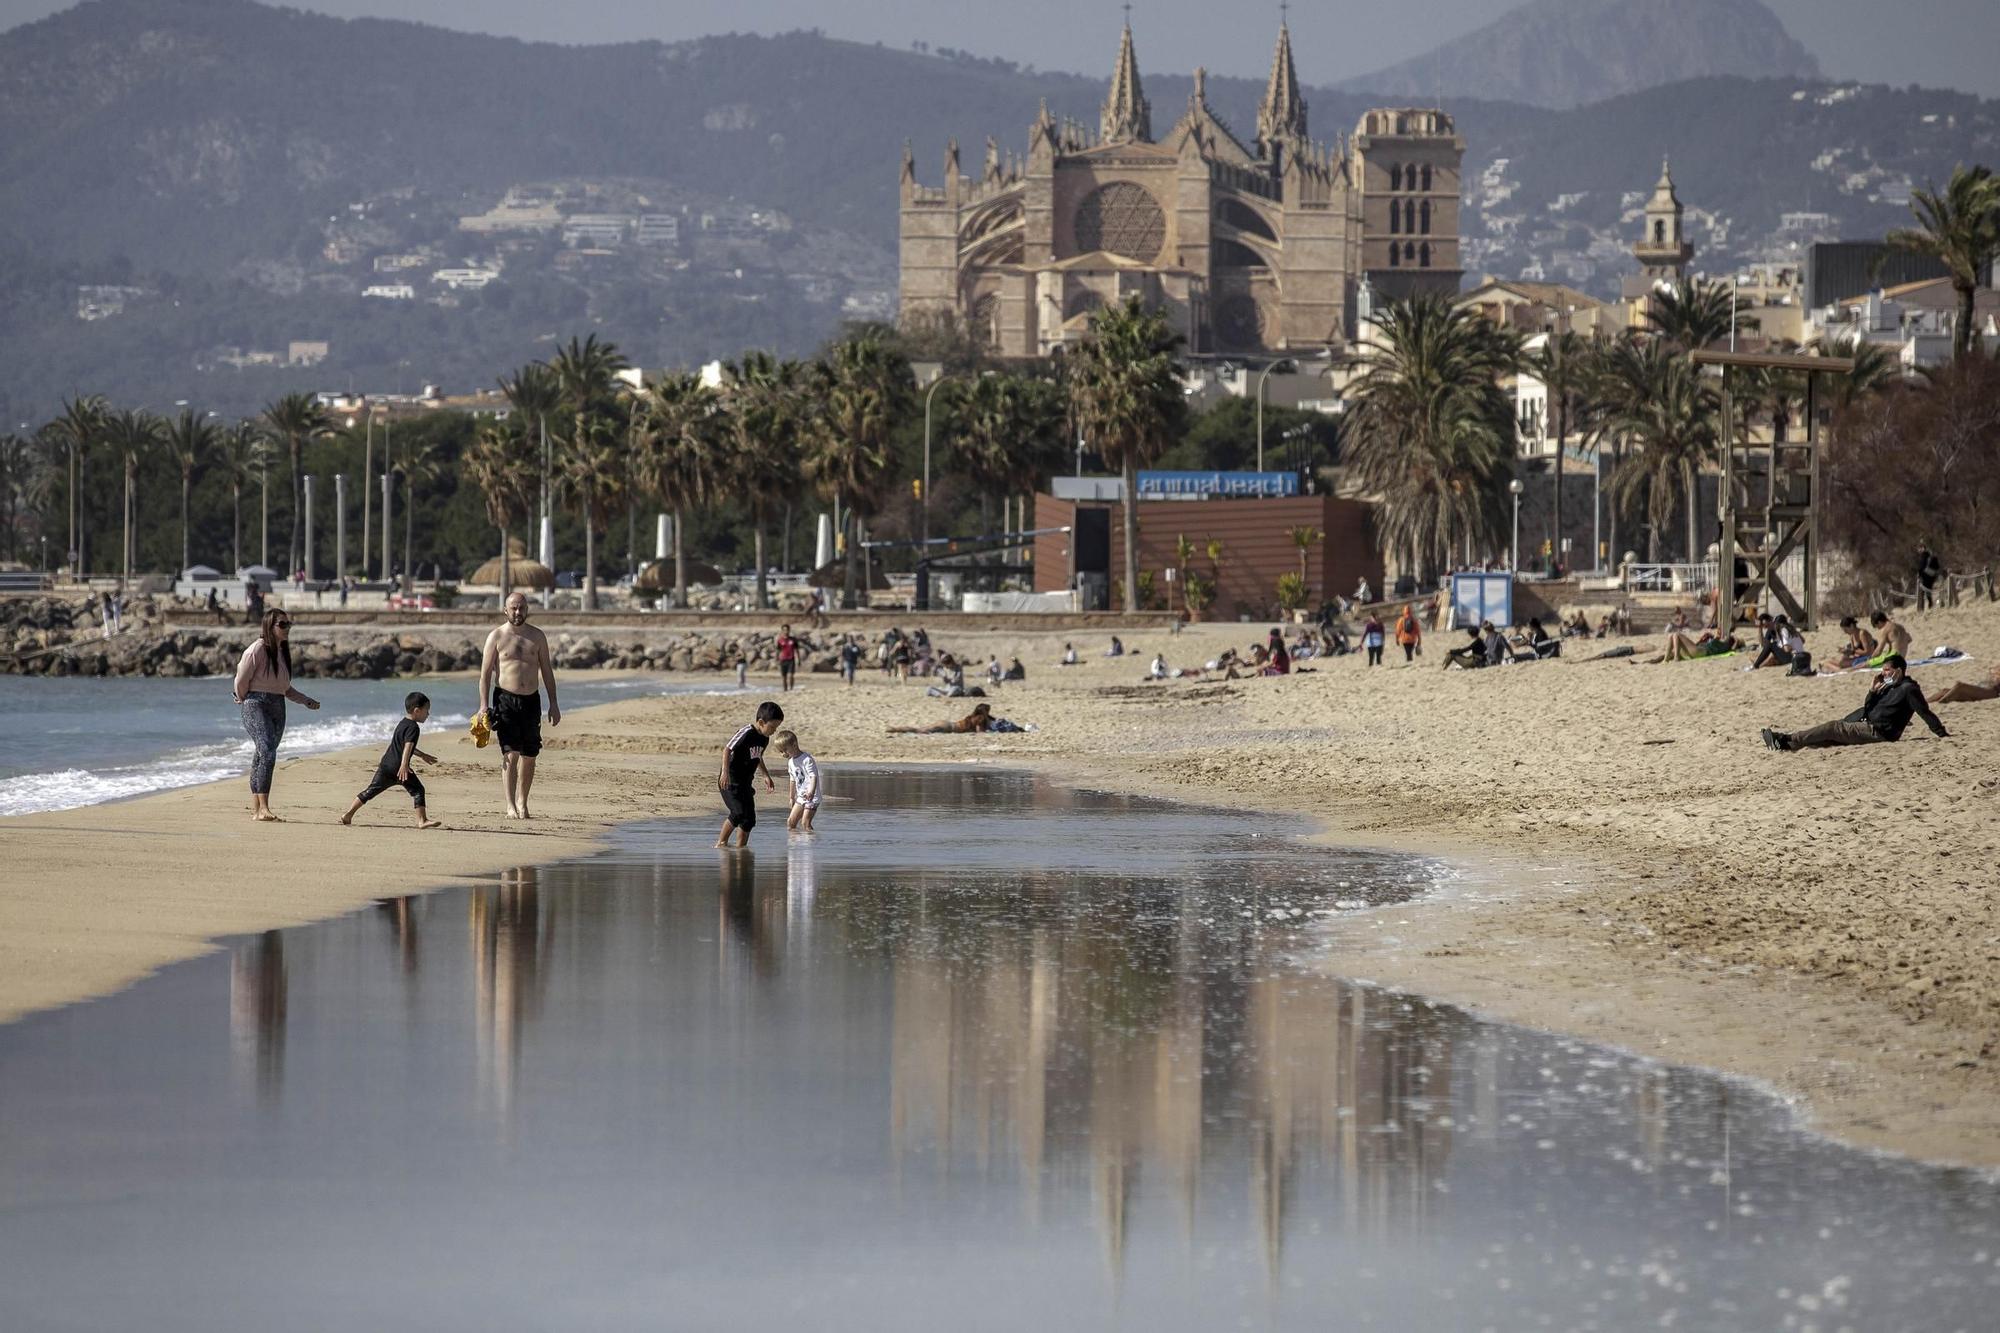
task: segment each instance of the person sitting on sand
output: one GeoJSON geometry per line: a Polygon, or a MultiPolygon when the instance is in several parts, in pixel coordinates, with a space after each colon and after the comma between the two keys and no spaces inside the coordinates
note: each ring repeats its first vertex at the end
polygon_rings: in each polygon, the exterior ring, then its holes
{"type": "Polygon", "coordinates": [[[996,654],[991,656],[986,671],[991,684],[998,686],[1004,678],[1005,671],[996,654]]]}
{"type": "Polygon", "coordinates": [[[1989,673],[1985,683],[1961,681],[1955,683],[1943,691],[1932,700],[1934,704],[1988,701],[2000,698],[2000,667],[1996,667],[1989,673]]]}
{"type": "Polygon", "coordinates": [[[1504,634],[1490,622],[1485,622],[1482,627],[1483,635],[1483,652],[1488,666],[1496,666],[1513,662],[1520,656],[1504,634]]]}
{"type": "Polygon", "coordinates": [[[1009,682],[1024,682],[1026,678],[1026,668],[1018,655],[1012,657],[1001,678],[1009,682]]]}
{"type": "Polygon", "coordinates": [[[1878,640],[1878,653],[1891,653],[1906,656],[1913,639],[1908,630],[1892,619],[1885,612],[1877,611],[1869,619],[1878,640]]]}
{"type": "Polygon", "coordinates": [[[1535,658],[1540,659],[1560,656],[1561,644],[1560,640],[1548,634],[1538,617],[1531,617],[1525,639],[1523,644],[1531,650],[1535,658]]]}
{"type": "Polygon", "coordinates": [[[1776,666],[1789,668],[1793,656],[1782,638],[1778,624],[1769,613],[1762,613],[1757,619],[1761,649],[1752,664],[1752,670],[1776,666]]]}
{"type": "Polygon", "coordinates": [[[1588,638],[1592,636],[1586,613],[1579,607],[1570,619],[1562,623],[1562,634],[1566,637],[1588,638]]]}
{"type": "Polygon", "coordinates": [[[1839,626],[1846,634],[1846,642],[1834,655],[1829,665],[1836,670],[1847,670],[1862,666],[1876,655],[1878,648],[1876,639],[1868,630],[1861,628],[1856,617],[1848,616],[1839,620],[1839,626]]]}
{"type": "Polygon", "coordinates": [[[1444,664],[1445,669],[1471,669],[1484,667],[1487,663],[1482,633],[1491,626],[1483,624],[1479,626],[1469,625],[1465,627],[1469,637],[1465,645],[1447,652],[1444,664]]]}
{"type": "Polygon", "coordinates": [[[968,714],[956,722],[941,722],[925,726],[890,726],[887,731],[891,734],[960,734],[992,731],[995,727],[996,721],[989,703],[980,703],[968,714]]]}
{"type": "Polygon", "coordinates": [[[1080,660],[1072,643],[1066,642],[1064,646],[1064,651],[1059,666],[1068,667],[1078,665],[1080,660]]]}
{"type": "Polygon", "coordinates": [[[1156,654],[1149,668],[1149,678],[1155,680],[1162,680],[1169,677],[1169,668],[1162,652],[1156,654]]]}
{"type": "Polygon", "coordinates": [[[1261,674],[1268,677],[1283,676],[1291,673],[1291,661],[1290,656],[1281,638],[1275,640],[1275,648],[1268,656],[1268,661],[1261,674]]]}
{"type": "Polygon", "coordinates": [[[1689,618],[1685,607],[1677,606],[1666,627],[1666,632],[1672,634],[1688,634],[1690,627],[1689,618]]]}
{"type": "Polygon", "coordinates": [[[949,653],[939,661],[938,683],[931,685],[926,692],[930,697],[962,697],[966,693],[963,668],[949,653]]]}
{"type": "Polygon", "coordinates": [[[1824,723],[1800,732],[1779,732],[1767,727],[1760,732],[1766,747],[1782,751],[1898,741],[1912,716],[1921,717],[1934,736],[1945,739],[1950,734],[1932,712],[1918,684],[1907,675],[1907,662],[1901,654],[1891,654],[1885,661],[1861,707],[1840,720],[1824,723]]]}
{"type": "Polygon", "coordinates": [[[1126,652],[1121,640],[1117,635],[1112,635],[1110,645],[1104,656],[1113,658],[1122,657],[1126,652]]]}

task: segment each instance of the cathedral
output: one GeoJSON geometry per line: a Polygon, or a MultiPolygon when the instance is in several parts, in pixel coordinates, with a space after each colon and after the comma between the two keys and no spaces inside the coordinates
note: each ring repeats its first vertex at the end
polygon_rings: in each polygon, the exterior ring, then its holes
{"type": "Polygon", "coordinates": [[[1394,299],[1422,292],[1456,293],[1459,285],[1459,191],[1464,142],[1441,109],[1391,108],[1365,112],[1352,136],[1324,143],[1311,137],[1287,28],[1282,24],[1253,143],[1247,146],[1208,108],[1202,69],[1182,116],[1157,140],[1128,24],[1096,131],[1042,109],[1029,129],[1026,157],[1005,154],[989,139],[976,177],[965,172],[956,140],[947,147],[942,187],[921,185],[906,145],[900,187],[900,316],[905,322],[952,317],[1003,357],[1042,357],[1083,335],[1092,311],[1132,296],[1165,311],[1193,354],[1271,354],[1316,349],[1354,338],[1358,298],[1394,299]]]}

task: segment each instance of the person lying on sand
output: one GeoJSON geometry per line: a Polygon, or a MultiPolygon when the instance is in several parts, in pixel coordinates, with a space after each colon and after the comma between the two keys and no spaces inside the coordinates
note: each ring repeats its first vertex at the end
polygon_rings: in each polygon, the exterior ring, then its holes
{"type": "Polygon", "coordinates": [[[1707,630],[1692,638],[1683,634],[1669,634],[1664,654],[1649,660],[1651,664],[1690,660],[1729,654],[1737,650],[1738,642],[1732,634],[1719,634],[1712,630],[1707,630]]]}
{"type": "Polygon", "coordinates": [[[925,726],[891,726],[887,729],[890,734],[941,734],[986,732],[993,729],[995,722],[990,704],[980,703],[974,707],[973,711],[957,722],[942,722],[925,726]]]}
{"type": "Polygon", "coordinates": [[[2000,667],[1994,667],[1984,683],[1960,681],[1948,687],[1931,701],[1935,704],[1988,701],[2000,698],[2000,667]]]}
{"type": "Polygon", "coordinates": [[[1767,727],[1759,733],[1767,748],[1782,751],[1899,741],[1912,716],[1921,717],[1934,735],[1942,739],[1949,734],[1930,708],[1916,682],[1907,675],[1907,662],[1901,654],[1891,654],[1885,661],[1861,707],[1840,720],[1824,723],[1800,732],[1779,732],[1767,727]]]}

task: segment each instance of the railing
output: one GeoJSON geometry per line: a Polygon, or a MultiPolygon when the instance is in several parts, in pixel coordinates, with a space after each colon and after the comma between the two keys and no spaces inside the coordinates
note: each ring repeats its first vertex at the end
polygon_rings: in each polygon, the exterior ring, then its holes
{"type": "Polygon", "coordinates": [[[1700,593],[1713,589],[1716,581],[1716,566],[1712,563],[1627,563],[1622,570],[1623,586],[1629,591],[1700,593]]]}

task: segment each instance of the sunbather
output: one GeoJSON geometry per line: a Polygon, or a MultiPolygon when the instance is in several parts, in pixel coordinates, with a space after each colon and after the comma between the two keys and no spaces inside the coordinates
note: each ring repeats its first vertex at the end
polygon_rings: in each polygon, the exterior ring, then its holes
{"type": "Polygon", "coordinates": [[[1930,701],[1935,704],[1983,701],[1990,701],[2000,697],[2000,667],[1996,667],[1989,673],[1985,683],[1959,681],[1948,687],[1930,701]]]}

